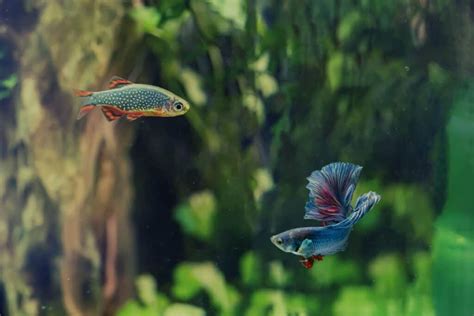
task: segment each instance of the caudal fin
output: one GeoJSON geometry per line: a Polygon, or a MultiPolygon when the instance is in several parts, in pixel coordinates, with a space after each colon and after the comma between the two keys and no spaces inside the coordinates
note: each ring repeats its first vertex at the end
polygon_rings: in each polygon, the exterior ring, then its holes
{"type": "Polygon", "coordinates": [[[309,189],[309,198],[305,208],[305,219],[312,219],[325,222],[339,222],[345,219],[351,208],[350,204],[362,167],[350,163],[336,162],[328,165],[319,170],[315,171],[307,178],[310,183],[305,187],[309,189]]]}
{"type": "Polygon", "coordinates": [[[79,120],[95,108],[95,106],[91,101],[91,97],[93,94],[93,92],[84,90],[81,90],[75,89],[74,92],[75,95],[81,97],[81,108],[77,116],[78,121],[79,120]]]}
{"type": "Polygon", "coordinates": [[[353,227],[365,214],[371,210],[376,203],[380,201],[381,197],[380,195],[374,192],[369,192],[362,195],[357,199],[355,208],[353,212],[344,220],[330,227],[334,229],[349,229],[353,227]]]}
{"type": "Polygon", "coordinates": [[[370,191],[370,192],[364,194],[357,198],[356,205],[355,204],[354,212],[350,215],[348,219],[352,224],[352,225],[359,221],[366,213],[372,209],[374,205],[380,201],[381,197],[380,195],[374,192],[370,191]]]}

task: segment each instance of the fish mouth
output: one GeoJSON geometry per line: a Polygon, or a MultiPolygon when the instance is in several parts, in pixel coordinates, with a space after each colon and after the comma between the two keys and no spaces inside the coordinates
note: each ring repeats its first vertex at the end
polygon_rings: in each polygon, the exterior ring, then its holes
{"type": "Polygon", "coordinates": [[[279,239],[278,235],[273,235],[275,236],[270,237],[270,241],[279,249],[283,251],[285,251],[283,247],[283,244],[280,243],[280,244],[276,241],[279,239]]]}

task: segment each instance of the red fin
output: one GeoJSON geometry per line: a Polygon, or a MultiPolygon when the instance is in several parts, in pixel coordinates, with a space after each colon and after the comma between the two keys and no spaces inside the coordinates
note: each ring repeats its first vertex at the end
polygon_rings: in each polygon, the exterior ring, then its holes
{"type": "Polygon", "coordinates": [[[321,255],[314,255],[313,258],[314,259],[318,261],[322,261],[324,257],[321,255]]]}
{"type": "Polygon", "coordinates": [[[126,116],[127,120],[132,121],[136,120],[137,119],[143,115],[139,114],[137,115],[133,114],[129,114],[126,116]]]}
{"type": "Polygon", "coordinates": [[[108,121],[114,121],[122,117],[123,116],[123,112],[116,108],[109,106],[102,106],[101,108],[104,115],[108,121]]]}
{"type": "Polygon", "coordinates": [[[93,105],[86,105],[82,107],[81,107],[79,112],[77,116],[77,120],[81,119],[83,117],[95,108],[95,106],[93,105]]]}
{"type": "Polygon", "coordinates": [[[304,256],[300,261],[301,264],[307,269],[308,269],[312,268],[314,261],[313,257],[308,258],[304,258],[304,256]]]}
{"type": "Polygon", "coordinates": [[[84,90],[74,89],[74,94],[77,96],[82,97],[89,96],[93,94],[93,92],[91,91],[84,90]]]}
{"type": "Polygon", "coordinates": [[[108,87],[110,89],[118,88],[123,86],[125,85],[132,84],[134,83],[128,80],[117,76],[114,76],[110,79],[108,87]]]}

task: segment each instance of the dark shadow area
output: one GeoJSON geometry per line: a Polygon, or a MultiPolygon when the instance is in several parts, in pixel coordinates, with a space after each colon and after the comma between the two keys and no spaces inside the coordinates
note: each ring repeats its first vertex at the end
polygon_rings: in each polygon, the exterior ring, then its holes
{"type": "Polygon", "coordinates": [[[181,197],[186,194],[185,190],[195,187],[198,182],[196,169],[194,169],[192,131],[186,119],[179,116],[179,118],[154,118],[142,119],[138,124],[136,139],[131,149],[135,195],[135,202],[133,208],[133,220],[135,229],[138,264],[138,273],[152,273],[160,283],[171,281],[173,267],[180,261],[184,260],[185,255],[184,250],[183,235],[178,224],[173,217],[173,211],[181,197]]]}

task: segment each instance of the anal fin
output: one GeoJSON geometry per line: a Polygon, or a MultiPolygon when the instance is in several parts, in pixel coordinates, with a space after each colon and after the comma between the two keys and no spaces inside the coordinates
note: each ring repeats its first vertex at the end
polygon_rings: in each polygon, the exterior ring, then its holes
{"type": "Polygon", "coordinates": [[[133,121],[137,119],[143,115],[141,114],[130,114],[126,115],[127,120],[129,121],[133,121]]]}
{"type": "Polygon", "coordinates": [[[114,121],[119,119],[123,116],[123,112],[116,108],[111,106],[102,106],[101,108],[104,115],[108,121],[114,121]]]}

